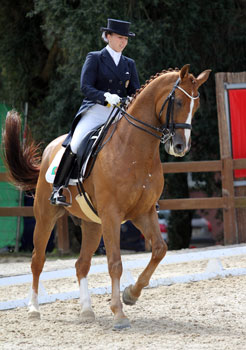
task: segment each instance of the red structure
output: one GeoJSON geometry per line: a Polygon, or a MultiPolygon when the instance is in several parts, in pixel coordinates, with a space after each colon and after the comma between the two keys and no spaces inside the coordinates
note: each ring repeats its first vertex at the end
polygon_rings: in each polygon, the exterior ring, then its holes
{"type": "MultiPolygon", "coordinates": [[[[231,132],[232,150],[232,155],[233,159],[246,158],[246,88],[244,89],[228,89],[229,108],[230,116],[231,132]]],[[[246,169],[241,169],[239,170],[235,170],[234,173],[235,178],[239,178],[246,177],[246,169]]]]}

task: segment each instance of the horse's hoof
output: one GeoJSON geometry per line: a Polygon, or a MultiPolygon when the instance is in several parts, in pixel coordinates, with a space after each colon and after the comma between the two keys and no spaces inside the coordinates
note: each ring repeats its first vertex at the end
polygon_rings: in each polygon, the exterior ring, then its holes
{"type": "Polygon", "coordinates": [[[82,311],[81,314],[81,321],[84,322],[94,322],[95,320],[95,315],[93,311],[91,310],[84,310],[86,311],[82,311]]]}
{"type": "Polygon", "coordinates": [[[28,319],[37,320],[41,318],[40,316],[40,312],[37,310],[29,310],[28,313],[28,319]]]}
{"type": "Polygon", "coordinates": [[[130,286],[126,287],[123,292],[122,298],[124,303],[127,305],[131,305],[131,306],[135,304],[138,298],[133,296],[132,295],[130,290],[131,284],[130,286]]]}
{"type": "Polygon", "coordinates": [[[120,319],[114,320],[113,330],[119,330],[127,328],[130,328],[131,326],[129,321],[128,318],[124,318],[120,319]]]}

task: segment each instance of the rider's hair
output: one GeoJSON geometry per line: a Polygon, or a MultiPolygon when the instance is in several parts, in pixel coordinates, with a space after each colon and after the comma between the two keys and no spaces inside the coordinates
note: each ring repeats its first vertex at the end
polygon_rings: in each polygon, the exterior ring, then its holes
{"type": "Polygon", "coordinates": [[[110,34],[112,34],[112,32],[108,31],[103,31],[102,34],[102,36],[101,36],[104,42],[107,43],[108,43],[107,35],[110,34]]]}

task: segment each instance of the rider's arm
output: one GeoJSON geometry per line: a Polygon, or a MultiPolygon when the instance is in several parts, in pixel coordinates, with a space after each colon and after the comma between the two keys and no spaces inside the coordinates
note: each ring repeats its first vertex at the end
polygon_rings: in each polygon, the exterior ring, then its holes
{"type": "Polygon", "coordinates": [[[81,82],[81,91],[83,92],[87,99],[91,100],[92,102],[97,103],[104,105],[106,104],[104,95],[105,91],[99,90],[95,88],[96,84],[98,72],[98,59],[96,54],[92,52],[90,52],[87,56],[84,64],[82,68],[81,77],[80,84],[81,82]]]}

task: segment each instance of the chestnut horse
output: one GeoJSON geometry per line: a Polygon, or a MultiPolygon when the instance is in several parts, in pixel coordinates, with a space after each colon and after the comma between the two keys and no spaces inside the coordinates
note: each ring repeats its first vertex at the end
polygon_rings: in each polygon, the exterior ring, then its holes
{"type": "Polygon", "coordinates": [[[57,220],[67,210],[73,215],[82,219],[82,227],[83,237],[80,255],[75,265],[80,290],[81,316],[83,320],[90,321],[95,317],[91,304],[87,282],[87,276],[91,263],[91,259],[99,244],[102,234],[105,243],[109,274],[111,278],[112,288],[111,309],[114,315],[113,326],[117,329],[129,327],[130,323],[123,310],[123,306],[120,300],[120,280],[122,273],[122,264],[120,252],[120,225],[125,220],[130,220],[143,234],[146,240],[151,241],[152,253],[149,263],[134,284],[126,288],[123,294],[123,302],[132,306],[139,297],[143,288],[147,286],[153,273],[166,253],[167,247],[161,235],[155,206],[162,192],[164,183],[159,151],[160,140],[165,144],[165,151],[174,156],[184,156],[189,150],[192,118],[199,105],[199,96],[198,89],[208,78],[210,70],[204,70],[196,79],[189,71],[189,65],[185,65],[181,70],[176,69],[162,72],[153,77],[137,92],[117,126],[116,131],[100,152],[90,175],[84,182],[84,186],[101,220],[101,225],[88,219],[82,211],[75,198],[77,191],[76,186],[69,186],[72,196],[72,206],[65,208],[51,205],[49,201],[52,185],[46,182],[45,174],[55,155],[60,148],[66,134],[54,140],[45,148],[41,161],[37,156],[38,148],[30,138],[23,146],[20,142],[20,116],[15,112],[9,112],[6,121],[4,137],[5,160],[13,182],[24,190],[35,188],[34,214],[36,221],[33,240],[34,244],[31,267],[33,276],[32,291],[28,313],[31,318],[40,317],[38,301],[38,292],[39,278],[45,262],[45,250],[52,230],[57,220]]]}

